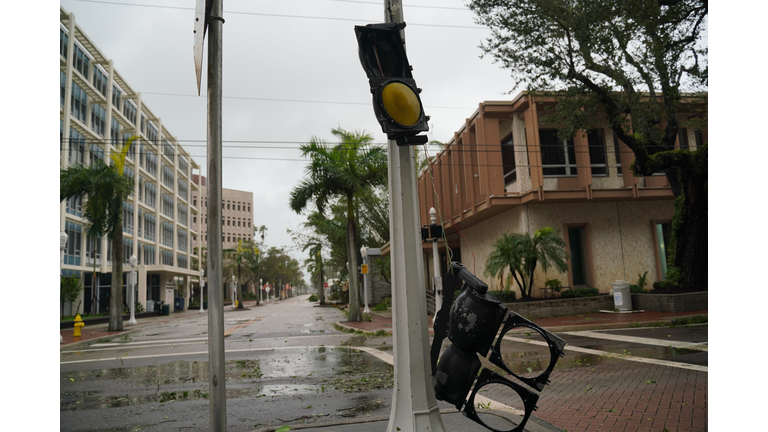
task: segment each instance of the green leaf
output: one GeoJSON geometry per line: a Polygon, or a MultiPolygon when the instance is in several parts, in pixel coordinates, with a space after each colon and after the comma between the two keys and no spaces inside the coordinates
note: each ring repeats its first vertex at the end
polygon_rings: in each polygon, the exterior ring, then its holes
{"type": "Polygon", "coordinates": [[[289,426],[285,425],[276,429],[275,432],[286,432],[291,430],[291,428],[289,426]]]}

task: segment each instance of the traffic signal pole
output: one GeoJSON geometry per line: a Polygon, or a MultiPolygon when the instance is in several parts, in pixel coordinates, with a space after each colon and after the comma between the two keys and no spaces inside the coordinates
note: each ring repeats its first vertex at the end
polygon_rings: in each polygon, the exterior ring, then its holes
{"type": "MultiPolygon", "coordinates": [[[[441,418],[432,382],[429,349],[428,322],[426,312],[426,290],[423,277],[424,269],[421,254],[414,151],[412,146],[398,146],[396,140],[388,140],[388,165],[390,200],[390,245],[393,298],[392,304],[393,316],[393,327],[394,381],[392,407],[387,432],[444,432],[445,428],[441,418]]],[[[401,0],[384,0],[385,22],[403,23],[402,5],[401,0]]],[[[403,30],[399,33],[405,43],[403,30]]]]}

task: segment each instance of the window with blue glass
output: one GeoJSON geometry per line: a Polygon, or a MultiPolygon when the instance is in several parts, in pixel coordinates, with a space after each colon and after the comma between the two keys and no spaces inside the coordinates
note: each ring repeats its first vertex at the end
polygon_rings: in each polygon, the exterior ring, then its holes
{"type": "Polygon", "coordinates": [[[119,110],[120,109],[121,95],[122,94],[120,90],[117,86],[113,85],[112,92],[113,90],[112,97],[112,106],[119,110]]]}
{"type": "Polygon", "coordinates": [[[144,203],[151,208],[156,208],[157,189],[155,185],[149,181],[144,181],[144,203]]]}
{"type": "Polygon", "coordinates": [[[123,264],[129,264],[130,262],[130,258],[133,254],[133,243],[132,239],[128,239],[124,238],[123,241],[123,264]]]}
{"type": "Polygon", "coordinates": [[[97,164],[99,160],[104,161],[105,157],[105,153],[103,149],[99,145],[95,144],[91,144],[90,146],[89,159],[89,163],[91,167],[97,164]]]}
{"type": "Polygon", "coordinates": [[[65,106],[66,91],[66,87],[67,79],[66,74],[64,71],[60,71],[60,102],[61,108],[65,106]]]}
{"type": "Polygon", "coordinates": [[[94,132],[101,136],[105,136],[106,128],[106,113],[105,109],[98,104],[92,104],[91,119],[91,127],[94,132]]]}
{"type": "Polygon", "coordinates": [[[156,217],[153,215],[148,213],[144,213],[144,238],[148,240],[155,241],[156,225],[156,217]]]}
{"type": "Polygon", "coordinates": [[[186,158],[184,156],[180,155],[178,160],[179,164],[179,171],[181,171],[184,175],[188,176],[188,162],[186,158]]]}
{"type": "Polygon", "coordinates": [[[134,225],[134,205],[130,203],[123,202],[123,217],[122,224],[124,233],[132,234],[134,225]]]}
{"type": "Polygon", "coordinates": [[[83,90],[74,82],[72,82],[71,111],[72,116],[80,121],[80,122],[85,123],[86,119],[88,103],[88,97],[84,90],[83,90]]]}
{"type": "Polygon", "coordinates": [[[85,144],[85,140],[84,136],[70,126],[69,137],[69,159],[68,161],[70,165],[84,165],[85,144]]]}
{"type": "Polygon", "coordinates": [[[155,247],[150,245],[145,245],[143,246],[144,258],[144,264],[147,265],[154,265],[156,261],[155,260],[155,247]]]}
{"type": "Polygon", "coordinates": [[[174,156],[174,150],[173,146],[170,142],[169,140],[164,140],[163,145],[163,154],[171,160],[173,160],[174,156]]]}
{"type": "MultiPolygon", "coordinates": [[[[126,155],[129,159],[134,160],[136,151],[137,142],[134,140],[131,144],[126,155]]],[[[123,133],[122,140],[122,144],[123,146],[127,145],[132,135],[131,133],[123,133]]]]}
{"type": "Polygon", "coordinates": [[[187,206],[183,204],[179,203],[178,205],[177,203],[178,215],[178,223],[182,224],[183,225],[187,225],[188,215],[188,213],[187,206]]]}
{"type": "Polygon", "coordinates": [[[115,144],[119,141],[120,133],[120,125],[118,121],[115,117],[112,117],[111,121],[110,136],[110,143],[115,146],[117,145],[115,144]]]}
{"type": "Polygon", "coordinates": [[[186,201],[187,199],[188,201],[188,183],[184,180],[180,178],[179,178],[177,182],[178,186],[178,195],[186,201]]]}
{"type": "Polygon", "coordinates": [[[80,72],[87,81],[88,77],[89,59],[84,50],[81,50],[75,43],[74,48],[74,53],[75,55],[73,61],[74,68],[80,72]]]}
{"type": "Polygon", "coordinates": [[[97,67],[94,67],[93,80],[93,85],[101,94],[106,96],[107,92],[107,78],[103,72],[97,67]]]}
{"type": "Polygon", "coordinates": [[[157,129],[153,124],[148,122],[147,124],[147,128],[146,135],[149,141],[150,141],[156,145],[157,145],[158,141],[158,133],[157,129]]]}
{"type": "Polygon", "coordinates": [[[169,247],[173,248],[174,239],[174,235],[173,224],[166,222],[162,222],[162,244],[169,247]]]}
{"type": "Polygon", "coordinates": [[[172,266],[173,264],[173,252],[164,250],[161,250],[161,264],[163,265],[172,266]]]}
{"type": "Polygon", "coordinates": [[[86,265],[94,265],[92,264],[101,265],[101,237],[97,236],[96,238],[86,238],[86,265]]]}
{"type": "Polygon", "coordinates": [[[64,30],[60,28],[60,56],[64,57],[65,59],[67,58],[68,42],[68,35],[64,30]]]}
{"type": "Polygon", "coordinates": [[[150,175],[157,176],[157,156],[153,152],[146,148],[146,146],[142,146],[142,157],[144,157],[144,168],[150,175]]]}
{"type": "Polygon", "coordinates": [[[123,104],[123,113],[126,118],[130,123],[135,125],[136,121],[137,109],[133,102],[126,100],[123,104]]]}
{"type": "Polygon", "coordinates": [[[178,249],[182,251],[187,251],[187,243],[188,235],[186,230],[184,229],[178,228],[177,233],[178,249]]]}
{"type": "Polygon", "coordinates": [[[181,254],[177,254],[177,267],[182,268],[188,268],[188,260],[186,256],[181,254]]]}
{"type": "Polygon", "coordinates": [[[82,210],[83,200],[82,196],[76,196],[70,198],[66,200],[66,212],[77,216],[82,217],[82,210]]]}
{"type": "Polygon", "coordinates": [[[173,190],[174,186],[174,174],[173,169],[169,166],[164,164],[163,169],[163,184],[171,190],[173,190]]]}
{"type": "Polygon", "coordinates": [[[172,196],[167,194],[163,194],[162,198],[163,202],[162,211],[164,215],[172,219],[174,212],[173,206],[174,204],[174,200],[172,196]]]}
{"type": "Polygon", "coordinates": [[[67,244],[65,249],[64,258],[64,264],[73,265],[81,265],[81,249],[82,229],[82,225],[69,221],[65,221],[65,231],[68,236],[67,244]]]}

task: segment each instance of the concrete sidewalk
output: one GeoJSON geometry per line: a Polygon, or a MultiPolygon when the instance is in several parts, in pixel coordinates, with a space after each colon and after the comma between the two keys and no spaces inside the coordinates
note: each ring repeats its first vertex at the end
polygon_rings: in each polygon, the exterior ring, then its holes
{"type": "MultiPolygon", "coordinates": [[[[648,311],[633,313],[595,313],[567,316],[530,319],[535,323],[548,330],[554,332],[588,330],[600,330],[625,328],[633,326],[648,326],[661,323],[670,323],[675,319],[709,314],[707,310],[680,313],[672,312],[652,312],[648,311]]],[[[368,333],[374,333],[381,330],[392,333],[392,313],[391,309],[386,311],[371,312],[372,321],[354,322],[336,322],[339,326],[348,330],[361,331],[368,333]]],[[[433,335],[432,316],[428,315],[428,331],[433,335]]]]}

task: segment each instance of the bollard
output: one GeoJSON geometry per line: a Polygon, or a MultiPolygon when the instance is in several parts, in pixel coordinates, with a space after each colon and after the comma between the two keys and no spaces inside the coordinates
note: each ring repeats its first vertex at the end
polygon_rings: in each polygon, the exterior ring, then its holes
{"type": "Polygon", "coordinates": [[[85,325],[82,319],[79,314],[77,314],[74,321],[74,331],[73,336],[76,337],[81,337],[81,334],[80,329],[85,325]]]}

